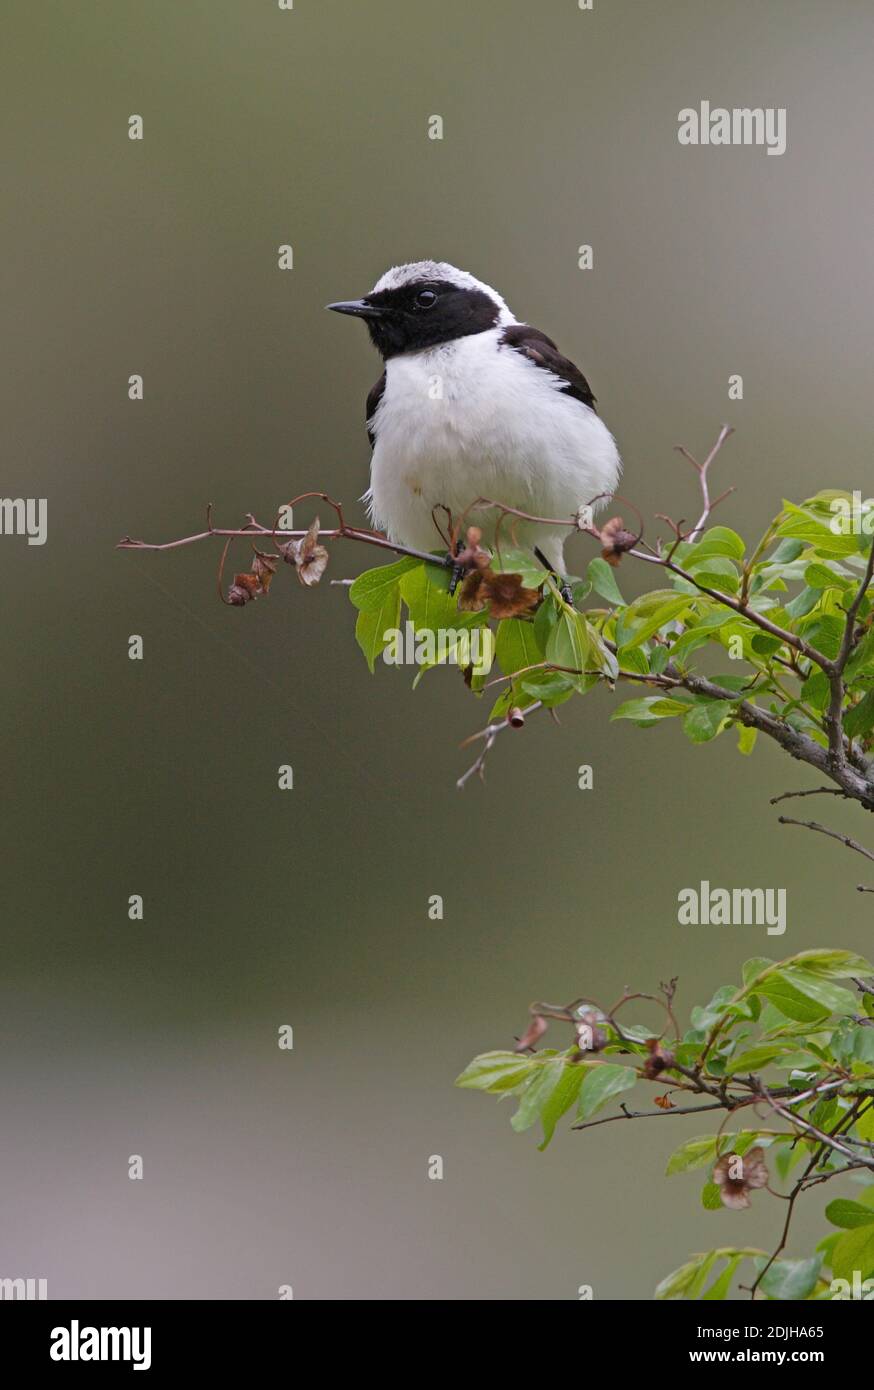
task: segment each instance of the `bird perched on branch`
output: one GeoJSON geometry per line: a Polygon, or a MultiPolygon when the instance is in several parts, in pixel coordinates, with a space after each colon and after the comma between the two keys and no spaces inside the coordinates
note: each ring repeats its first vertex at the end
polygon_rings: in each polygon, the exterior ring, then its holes
{"type": "MultiPolygon", "coordinates": [[[[364,298],[330,304],[333,311],[363,318],[386,367],[367,397],[366,422],[372,447],[371,486],[365,497],[373,523],[400,544],[431,552],[441,545],[435,517],[447,508],[457,526],[471,504],[482,496],[537,517],[570,521],[585,505],[614,491],[622,468],[615,441],[595,410],[595,398],[583,374],[542,331],[518,322],[499,293],[472,275],[444,262],[423,261],[390,268],[364,298]]],[[[507,518],[500,533],[508,544],[511,529],[521,544],[538,548],[557,575],[565,575],[563,543],[572,528],[507,518]]],[[[495,515],[480,511],[470,516],[488,541],[494,534],[495,515]]]]}

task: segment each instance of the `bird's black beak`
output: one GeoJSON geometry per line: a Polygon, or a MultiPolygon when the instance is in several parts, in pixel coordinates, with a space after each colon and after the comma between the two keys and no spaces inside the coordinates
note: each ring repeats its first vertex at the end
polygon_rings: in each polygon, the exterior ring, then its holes
{"type": "Polygon", "coordinates": [[[386,311],[382,308],[371,304],[365,299],[338,302],[327,305],[327,309],[340,313],[367,318],[382,318],[386,311]]]}

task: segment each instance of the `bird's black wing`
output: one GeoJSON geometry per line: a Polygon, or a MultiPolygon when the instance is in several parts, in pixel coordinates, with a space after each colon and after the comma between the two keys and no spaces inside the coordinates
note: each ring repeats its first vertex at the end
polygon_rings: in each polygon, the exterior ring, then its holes
{"type": "Polygon", "coordinates": [[[515,324],[505,328],[500,340],[501,344],[519,352],[538,367],[548,370],[563,380],[562,391],[594,410],[596,399],[581,371],[558,351],[555,343],[544,333],[527,325],[515,324]]]}
{"type": "Polygon", "coordinates": [[[371,422],[384,393],[386,385],[386,373],[384,372],[368,394],[366,404],[366,423],[368,436],[372,449],[375,442],[375,436],[371,426],[371,422]]]}

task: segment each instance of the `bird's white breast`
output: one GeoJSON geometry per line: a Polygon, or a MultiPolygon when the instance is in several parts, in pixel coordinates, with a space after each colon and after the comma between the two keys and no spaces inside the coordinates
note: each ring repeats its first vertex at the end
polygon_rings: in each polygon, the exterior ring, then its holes
{"type": "MultiPolygon", "coordinates": [[[[374,522],[401,543],[432,551],[442,544],[431,517],[432,509],[446,506],[456,519],[482,495],[539,516],[569,517],[596,495],[615,488],[620,470],[619,456],[611,434],[595,412],[561,390],[562,380],[500,343],[501,327],[423,351],[398,355],[387,362],[385,391],[371,423],[375,436],[369,503],[374,522]]],[[[476,524],[483,524],[484,513],[477,513],[476,524]]],[[[531,528],[544,540],[543,528],[531,528]]],[[[558,532],[558,556],[564,533],[558,532]]]]}

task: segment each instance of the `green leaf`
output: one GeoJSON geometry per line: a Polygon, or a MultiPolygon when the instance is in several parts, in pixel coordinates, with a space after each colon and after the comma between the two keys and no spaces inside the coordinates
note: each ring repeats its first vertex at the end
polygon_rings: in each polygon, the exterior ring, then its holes
{"type": "Polygon", "coordinates": [[[842,1278],[852,1281],[854,1271],[858,1270],[863,1280],[870,1276],[874,1270],[874,1224],[867,1224],[848,1231],[840,1237],[833,1248],[831,1266],[835,1278],[842,1278]]]}
{"type": "MultiPolygon", "coordinates": [[[[808,1259],[798,1260],[775,1260],[761,1280],[758,1288],[770,1298],[777,1300],[798,1301],[807,1299],[814,1289],[819,1278],[823,1255],[817,1254],[808,1259]]],[[[757,1272],[764,1268],[766,1261],[764,1257],[754,1261],[757,1272]]]]}
{"type": "Polygon", "coordinates": [[[769,657],[779,651],[784,644],[780,638],[771,636],[765,633],[759,632],[751,637],[749,645],[752,656],[769,657]]]}
{"type": "Polygon", "coordinates": [[[708,1252],[704,1254],[696,1255],[689,1261],[663,1278],[656,1288],[654,1295],[655,1300],[662,1300],[686,1294],[693,1282],[700,1278],[702,1283],[716,1259],[716,1252],[708,1252]]]}
{"type": "Polygon", "coordinates": [[[554,665],[566,667],[575,672],[583,673],[587,669],[590,646],[588,634],[588,626],[582,616],[565,608],[560,615],[558,621],[549,636],[546,648],[546,659],[554,665]]]}
{"type": "Polygon", "coordinates": [[[585,1120],[592,1116],[615,1096],[634,1086],[638,1078],[637,1072],[632,1068],[626,1066],[601,1063],[588,1068],[580,1091],[579,1118],[585,1120]]]}
{"type": "Polygon", "coordinates": [[[622,613],[617,629],[617,646],[639,646],[667,623],[674,620],[689,609],[690,600],[688,595],[679,595],[673,590],[659,590],[646,595],[635,601],[622,613]]]}
{"type": "Polygon", "coordinates": [[[688,1298],[697,1297],[715,1263],[723,1259],[735,1264],[744,1258],[764,1255],[760,1249],[750,1248],[725,1247],[692,1256],[689,1261],[665,1277],[656,1288],[654,1297],[659,1300],[675,1297],[682,1295],[688,1298]]]}
{"type": "Polygon", "coordinates": [[[847,587],[848,580],[838,575],[826,565],[821,563],[813,563],[806,568],[804,577],[806,585],[811,588],[825,590],[832,588],[843,589],[847,587]]]}
{"type": "MultiPolygon", "coordinates": [[[[805,586],[798,595],[785,605],[785,612],[794,620],[807,616],[819,603],[821,596],[821,590],[805,586]]],[[[771,646],[769,650],[774,651],[779,649],[779,641],[776,646],[771,646]]]]}
{"type": "Polygon", "coordinates": [[[718,988],[706,1007],[694,1006],[690,1016],[693,1027],[707,1030],[711,1028],[724,1013],[727,1005],[731,1002],[736,992],[733,986],[727,985],[718,988]]]}
{"type": "Polygon", "coordinates": [[[719,733],[723,721],[731,711],[733,702],[714,700],[695,704],[686,714],[683,723],[683,731],[692,743],[703,743],[711,740],[719,733]]]}
{"type": "Polygon", "coordinates": [[[671,1155],[666,1168],[666,1175],[669,1176],[709,1166],[715,1163],[721,1148],[735,1138],[734,1133],[729,1134],[700,1136],[686,1141],[671,1155]]]}
{"type": "Polygon", "coordinates": [[[659,696],[646,696],[625,701],[610,714],[611,721],[627,719],[645,726],[655,723],[662,719],[687,714],[690,707],[688,703],[659,696]]]}
{"type": "Polygon", "coordinates": [[[858,738],[869,734],[874,726],[874,690],[869,690],[864,696],[860,702],[845,712],[843,720],[844,731],[849,738],[858,738]]]}
{"type": "Polygon", "coordinates": [[[775,1156],[775,1167],[778,1175],[784,1183],[793,1169],[803,1158],[809,1157],[808,1148],[802,1140],[791,1146],[781,1146],[775,1156]]]}
{"type": "Polygon", "coordinates": [[[728,527],[720,526],[715,526],[708,529],[694,548],[695,557],[708,554],[725,556],[737,560],[741,560],[745,552],[745,542],[737,533],[728,527]]]}
{"type": "Polygon", "coordinates": [[[496,644],[496,655],[502,671],[507,675],[511,675],[520,670],[540,663],[543,659],[543,653],[536,639],[533,623],[511,618],[502,620],[498,625],[496,644]]]}
{"type": "Polygon", "coordinates": [[[782,970],[783,978],[808,998],[831,1013],[847,1014],[855,1011],[856,997],[853,992],[808,970],[791,966],[782,970]]]}
{"type": "Polygon", "coordinates": [[[705,1210],[715,1211],[722,1209],[722,1203],[720,1189],[718,1185],[709,1179],[704,1185],[701,1194],[701,1203],[705,1210]]]}
{"type": "MultiPolygon", "coordinates": [[[[448,572],[423,563],[401,576],[399,583],[400,594],[406,604],[416,632],[447,633],[447,639],[442,643],[437,662],[456,660],[457,642],[454,634],[488,624],[485,613],[459,611],[456,597],[448,594],[448,572]]],[[[419,676],[427,666],[421,666],[419,676]]]]}
{"type": "Polygon", "coordinates": [[[849,1065],[853,1055],[855,1040],[855,1025],[849,1018],[844,1018],[832,1032],[830,1042],[831,1051],[835,1059],[841,1064],[845,1066],[849,1065]]]}
{"type": "Polygon", "coordinates": [[[561,1057],[551,1059],[543,1065],[521,1094],[519,1105],[510,1122],[514,1130],[522,1132],[532,1126],[540,1116],[552,1094],[561,1081],[566,1065],[565,1059],[561,1057]]]}
{"type": "Polygon", "coordinates": [[[615,576],[615,570],[599,555],[590,561],[587,570],[587,577],[594,591],[610,603],[616,605],[624,605],[625,601],[618,586],[615,576]]]}
{"type": "Polygon", "coordinates": [[[800,556],[805,548],[803,542],[796,540],[782,540],[765,564],[769,567],[775,565],[789,565],[800,556]]]}
{"type": "Polygon", "coordinates": [[[742,725],[738,725],[738,741],[737,746],[740,753],[746,756],[751,754],[756,744],[758,732],[756,728],[742,725]]]}
{"type": "Polygon", "coordinates": [[[761,984],[757,986],[755,992],[771,1001],[784,1016],[799,1022],[809,1023],[819,1020],[830,1011],[816,1003],[793,985],[779,972],[774,972],[761,984]]]}
{"type": "Polygon", "coordinates": [[[723,1300],[727,1298],[736,1269],[745,1257],[744,1253],[738,1253],[731,1257],[718,1277],[702,1296],[702,1301],[723,1300]]]}
{"type": "Polygon", "coordinates": [[[783,1045],[753,1047],[730,1059],[726,1066],[725,1075],[731,1075],[738,1073],[754,1073],[765,1067],[786,1052],[787,1048],[783,1045]]]}
{"type": "Polygon", "coordinates": [[[586,1073],[589,1068],[587,1064],[565,1062],[564,1069],[559,1081],[551,1091],[540,1113],[540,1117],[543,1131],[543,1139],[539,1147],[540,1152],[545,1150],[552,1139],[557,1122],[575,1102],[580,1092],[586,1073]]]}
{"type": "Polygon", "coordinates": [[[425,569],[424,563],[412,557],[405,557],[395,563],[375,568],[364,572],[356,578],[349,590],[349,598],[360,611],[377,611],[384,603],[391,592],[396,589],[398,582],[403,575],[416,568],[425,569]]]}
{"type": "Polygon", "coordinates": [[[852,1229],[874,1223],[874,1209],[860,1202],[844,1198],[839,1198],[829,1203],[825,1210],[826,1219],[835,1226],[847,1229],[852,1229]]]}
{"type": "Polygon", "coordinates": [[[650,669],[653,674],[662,674],[667,666],[670,659],[670,654],[667,647],[663,644],[657,644],[652,647],[649,656],[649,663],[650,669]]]}
{"type": "MultiPolygon", "coordinates": [[[[617,652],[617,660],[620,670],[646,676],[650,671],[650,661],[643,648],[633,647],[619,648],[617,652]]],[[[663,647],[658,650],[665,651],[663,647]]]]}
{"type": "Polygon", "coordinates": [[[535,637],[541,650],[546,652],[549,636],[559,621],[559,604],[551,593],[547,592],[536,612],[534,618],[535,637]]]}
{"type": "Polygon", "coordinates": [[[743,964],[742,971],[742,976],[745,988],[747,987],[756,979],[776,964],[768,958],[756,957],[749,959],[743,964]]]}
{"type": "Polygon", "coordinates": [[[832,659],[837,657],[842,642],[844,627],[844,620],[833,613],[820,613],[798,624],[798,629],[807,642],[818,649],[826,656],[832,659]]]}
{"type": "Polygon", "coordinates": [[[561,704],[574,694],[575,684],[573,678],[563,673],[544,670],[530,673],[519,682],[522,691],[534,699],[539,700],[548,708],[561,704]]]}
{"type": "Polygon", "coordinates": [[[837,1242],[841,1237],[841,1233],[838,1230],[830,1233],[819,1241],[815,1247],[817,1251],[822,1253],[824,1265],[831,1268],[831,1259],[834,1247],[837,1242]]]}
{"type": "MultiPolygon", "coordinates": [[[[670,647],[670,658],[679,664],[684,665],[688,657],[708,643],[725,643],[733,631],[738,627],[732,613],[725,609],[719,613],[706,615],[708,619],[687,628],[670,647]]],[[[666,648],[656,648],[667,652],[666,648]]]]}
{"type": "Polygon", "coordinates": [[[800,699],[818,712],[822,712],[830,701],[830,688],[828,678],[824,672],[816,669],[802,684],[800,692],[800,699]]]}
{"type": "Polygon", "coordinates": [[[736,593],[739,587],[739,575],[733,562],[729,559],[721,556],[705,555],[698,564],[698,556],[694,557],[695,563],[687,562],[690,566],[690,572],[697,584],[726,593],[736,593]]]}
{"type": "Polygon", "coordinates": [[[797,953],[781,964],[833,979],[842,979],[874,974],[874,966],[865,958],[852,951],[820,948],[797,953]]]}
{"type": "Polygon", "coordinates": [[[846,677],[848,681],[853,681],[860,672],[871,669],[874,664],[874,627],[869,627],[865,634],[854,649],[846,668],[846,677]]]}
{"type": "Polygon", "coordinates": [[[480,613],[464,613],[459,611],[456,597],[449,595],[447,586],[448,580],[445,572],[436,570],[431,566],[422,564],[401,576],[399,583],[401,595],[409,610],[411,619],[416,629],[434,631],[474,626],[485,622],[485,616],[480,613]]]}
{"type": "Polygon", "coordinates": [[[816,547],[821,553],[837,556],[845,556],[855,553],[859,547],[857,537],[851,534],[841,536],[832,530],[824,514],[819,516],[813,511],[784,501],[784,517],[774,533],[783,538],[796,539],[816,547]]]}
{"type": "Polygon", "coordinates": [[[356,639],[367,661],[371,673],[374,673],[376,660],[388,643],[387,633],[399,627],[400,617],[400,594],[397,579],[393,585],[381,586],[379,603],[372,607],[362,608],[357,617],[355,631],[356,639]]]}
{"type": "Polygon", "coordinates": [[[511,1090],[534,1074],[542,1064],[536,1058],[507,1051],[491,1051],[475,1057],[453,1083],[459,1087],[493,1092],[511,1090]]]}

